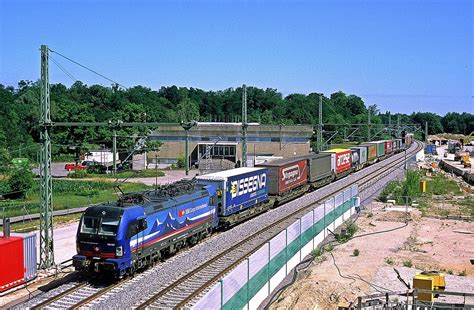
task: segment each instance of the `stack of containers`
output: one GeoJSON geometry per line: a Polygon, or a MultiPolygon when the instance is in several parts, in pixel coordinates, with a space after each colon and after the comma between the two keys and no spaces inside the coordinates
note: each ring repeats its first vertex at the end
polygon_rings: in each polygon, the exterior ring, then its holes
{"type": "Polygon", "coordinates": [[[3,292],[29,281],[35,278],[37,274],[37,265],[36,234],[15,234],[5,238],[2,233],[0,236],[0,292],[3,292]]]}

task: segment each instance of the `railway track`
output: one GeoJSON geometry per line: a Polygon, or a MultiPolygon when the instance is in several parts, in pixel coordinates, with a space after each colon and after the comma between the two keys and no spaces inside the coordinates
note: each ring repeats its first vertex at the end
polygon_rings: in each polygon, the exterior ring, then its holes
{"type": "Polygon", "coordinates": [[[36,305],[31,307],[32,310],[49,309],[78,309],[83,306],[112,290],[123,283],[125,281],[123,280],[116,283],[109,285],[93,285],[86,281],[85,282],[81,282],[74,286],[52,297],[47,299],[36,305]]]}
{"type": "MultiPolygon", "coordinates": [[[[308,211],[334,195],[342,189],[339,188],[319,200],[299,209],[296,213],[290,214],[263,228],[253,233],[232,247],[222,252],[188,273],[180,277],[160,291],[155,294],[137,306],[138,309],[155,308],[184,308],[190,305],[195,298],[199,296],[210,286],[224,276],[262,245],[288,226],[296,219],[307,213],[308,211]]],[[[361,175],[354,183],[360,184],[360,193],[388,174],[405,162],[406,156],[392,162],[380,170],[365,175],[361,175]]],[[[417,145],[414,150],[406,154],[411,157],[423,148],[423,143],[416,142],[417,145]]]]}

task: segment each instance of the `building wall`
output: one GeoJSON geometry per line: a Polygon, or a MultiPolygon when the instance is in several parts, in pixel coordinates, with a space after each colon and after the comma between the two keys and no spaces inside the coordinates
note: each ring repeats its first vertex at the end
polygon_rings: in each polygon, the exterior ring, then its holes
{"type": "MultiPolygon", "coordinates": [[[[248,156],[259,155],[269,155],[287,157],[303,155],[310,153],[310,145],[309,140],[313,132],[312,126],[265,126],[248,126],[247,148],[248,156]]],[[[200,124],[189,131],[189,150],[190,154],[194,151],[193,158],[197,158],[197,146],[200,144],[212,144],[216,142],[221,145],[236,145],[236,160],[241,160],[242,149],[241,132],[241,125],[237,123],[230,124],[218,123],[213,124],[200,124]]],[[[150,139],[158,140],[163,143],[157,155],[160,163],[174,163],[179,156],[183,156],[185,152],[185,130],[179,126],[164,126],[151,134],[150,139]]],[[[147,154],[149,162],[154,161],[155,155],[154,151],[147,154]]]]}

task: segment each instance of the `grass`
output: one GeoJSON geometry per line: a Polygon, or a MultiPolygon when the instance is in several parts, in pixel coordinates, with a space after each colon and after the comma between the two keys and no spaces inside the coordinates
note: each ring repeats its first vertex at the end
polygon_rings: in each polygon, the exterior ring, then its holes
{"type": "MultiPolygon", "coordinates": [[[[29,221],[30,220],[22,222],[16,223],[11,224],[11,230],[12,232],[23,233],[39,230],[39,220],[33,220],[29,221]]],[[[77,213],[73,214],[58,216],[53,217],[53,224],[56,225],[71,222],[77,221],[81,218],[81,213],[77,213]]]]}
{"type": "MultiPolygon", "coordinates": [[[[120,193],[115,187],[116,183],[103,180],[90,181],[80,180],[53,180],[53,210],[62,210],[90,206],[88,205],[103,203],[109,201],[115,201],[120,193]]],[[[0,214],[10,217],[23,215],[39,213],[40,204],[39,206],[40,195],[38,185],[35,186],[25,199],[19,200],[10,200],[0,201],[0,214]]],[[[120,185],[121,190],[125,192],[135,192],[152,188],[141,183],[124,183],[120,185]]]]}

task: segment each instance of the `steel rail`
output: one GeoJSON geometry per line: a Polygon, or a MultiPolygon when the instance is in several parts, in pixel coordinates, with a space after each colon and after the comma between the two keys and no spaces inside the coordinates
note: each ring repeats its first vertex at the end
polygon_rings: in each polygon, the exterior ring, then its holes
{"type": "Polygon", "coordinates": [[[114,284],[108,286],[88,297],[75,304],[75,305],[70,308],[73,310],[77,310],[87,304],[103,295],[126,282],[129,279],[121,279],[121,280],[114,284]]]}
{"type": "MultiPolygon", "coordinates": [[[[267,232],[294,217],[298,218],[299,214],[304,215],[310,209],[341,191],[340,187],[324,197],[301,208],[296,212],[288,215],[265,227],[250,235],[229,249],[225,250],[178,279],[168,286],[154,295],[150,298],[138,306],[137,309],[145,309],[165,295],[173,290],[190,278],[194,276],[214,262],[233,252],[239,252],[238,248],[249,243],[263,233],[267,232]]],[[[254,252],[259,249],[260,245],[270,240],[275,236],[272,235],[253,249],[238,259],[216,275],[207,281],[197,289],[190,295],[186,297],[174,307],[178,309],[183,308],[191,301],[200,294],[208,287],[230,271],[254,252]]],[[[376,178],[380,179],[392,172],[392,168],[399,168],[399,164],[404,162],[418,152],[423,149],[423,143],[416,141],[417,147],[404,157],[395,160],[387,166],[380,170],[375,171],[366,175],[361,176],[352,183],[358,183],[365,179],[372,180],[376,178]]]]}
{"type": "Polygon", "coordinates": [[[77,285],[70,288],[69,289],[64,291],[59,294],[52,297],[30,308],[33,310],[39,310],[44,308],[50,305],[60,299],[77,291],[87,285],[87,282],[82,282],[77,285]]]}

